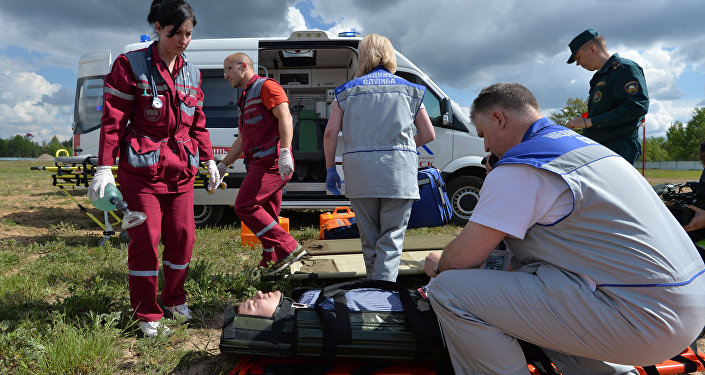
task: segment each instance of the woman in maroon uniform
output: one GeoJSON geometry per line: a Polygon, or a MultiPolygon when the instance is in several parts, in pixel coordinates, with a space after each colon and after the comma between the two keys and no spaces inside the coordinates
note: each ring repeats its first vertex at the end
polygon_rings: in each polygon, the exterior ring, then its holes
{"type": "Polygon", "coordinates": [[[164,246],[162,260],[165,281],[161,297],[165,309],[178,319],[191,319],[185,299],[184,284],[194,244],[193,183],[200,162],[204,161],[210,175],[208,189],[212,190],[219,181],[219,173],[214,162],[209,133],[205,127],[200,71],[185,57],[184,52],[190,42],[196,19],[189,4],[182,0],[153,0],[147,20],[153,26],[156,39],[149,47],[119,55],[105,79],[103,113],[101,121],[100,149],[97,168],[88,193],[93,196],[103,197],[105,185],[116,184],[110,169],[119,153],[118,180],[123,197],[131,209],[144,212],[148,217],[143,224],[127,229],[131,239],[128,250],[129,286],[131,304],[144,336],[152,337],[170,330],[161,321],[164,313],[157,302],[159,260],[158,249],[160,239],[164,246]]]}

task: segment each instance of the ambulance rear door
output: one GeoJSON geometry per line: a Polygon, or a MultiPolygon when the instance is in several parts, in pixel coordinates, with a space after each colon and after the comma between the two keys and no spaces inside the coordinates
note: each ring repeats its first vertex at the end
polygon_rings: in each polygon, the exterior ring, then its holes
{"type": "Polygon", "coordinates": [[[73,132],[74,136],[73,143],[73,155],[97,155],[98,149],[100,122],[102,114],[104,78],[109,71],[112,61],[112,52],[108,49],[102,49],[83,54],[79,60],[78,73],[74,110],[73,132]]]}
{"type": "MultiPolygon", "coordinates": [[[[216,161],[222,160],[229,150],[238,135],[237,122],[238,111],[237,102],[242,89],[232,87],[229,82],[224,79],[224,72],[223,61],[230,55],[237,52],[246,53],[252,60],[260,75],[265,75],[258,67],[258,51],[260,38],[230,38],[226,39],[209,39],[193,40],[186,51],[186,55],[190,62],[196,65],[201,73],[201,87],[204,93],[204,101],[203,108],[206,118],[206,126],[209,130],[211,142],[216,161]]],[[[203,189],[195,189],[194,194],[194,204],[198,210],[202,207],[224,205],[232,205],[234,201],[241,182],[244,177],[245,171],[243,160],[239,159],[233,164],[233,168],[228,170],[229,175],[225,180],[229,187],[227,190],[220,190],[214,194],[209,194],[203,189]]]]}

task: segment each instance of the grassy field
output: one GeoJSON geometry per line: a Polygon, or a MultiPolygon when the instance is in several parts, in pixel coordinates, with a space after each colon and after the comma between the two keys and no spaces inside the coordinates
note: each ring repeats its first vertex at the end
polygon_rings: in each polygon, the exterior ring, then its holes
{"type": "MultiPolygon", "coordinates": [[[[253,278],[249,271],[259,262],[259,251],[241,247],[239,240],[240,231],[238,223],[196,231],[195,250],[186,284],[187,301],[196,318],[185,326],[169,321],[173,333],[167,337],[142,338],[132,318],[127,287],[127,244],[114,237],[103,247],[97,246],[103,231],[85,214],[81,212],[72,198],[88,208],[89,204],[82,189],[67,189],[68,195],[51,185],[51,173],[46,171],[29,171],[29,166],[53,166],[52,162],[0,161],[0,374],[226,374],[233,366],[237,358],[220,354],[218,346],[224,308],[252,295],[257,290],[290,289],[298,285],[285,281],[272,282],[253,278]]],[[[301,242],[318,237],[318,211],[286,211],[282,214],[290,218],[292,235],[301,242]]],[[[669,172],[649,170],[646,177],[657,183],[698,180],[700,171],[669,172]]],[[[450,225],[440,228],[411,230],[408,235],[437,233],[459,233],[460,227],[450,225]]],[[[102,212],[90,208],[90,212],[102,221],[102,212]]]]}
{"type": "MultiPolygon", "coordinates": [[[[218,348],[224,308],[253,295],[256,290],[290,289],[297,286],[285,281],[272,282],[253,278],[250,272],[259,262],[261,251],[241,247],[239,223],[197,230],[194,254],[186,283],[187,302],[196,317],[187,326],[169,322],[173,334],[165,338],[144,339],[132,319],[127,286],[127,245],[115,235],[104,248],[97,246],[103,232],[68,196],[52,185],[51,171],[30,171],[30,166],[53,166],[48,162],[20,161],[0,161],[0,373],[25,374],[226,374],[233,366],[237,358],[220,354],[218,348]]],[[[317,238],[320,211],[283,211],[283,216],[289,217],[291,233],[300,242],[317,238]]],[[[102,212],[90,207],[84,189],[67,188],[67,193],[102,221],[102,212]]],[[[408,234],[457,233],[461,228],[450,225],[440,228],[410,230],[408,234]]]]}

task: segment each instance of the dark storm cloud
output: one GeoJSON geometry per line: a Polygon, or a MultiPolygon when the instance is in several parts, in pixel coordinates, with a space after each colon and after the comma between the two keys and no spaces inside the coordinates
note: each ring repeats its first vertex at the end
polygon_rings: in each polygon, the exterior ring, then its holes
{"type": "MultiPolygon", "coordinates": [[[[25,19],[27,23],[34,25],[34,30],[41,34],[48,34],[67,28],[81,29],[88,33],[100,30],[126,30],[143,31],[147,26],[146,19],[151,1],[137,0],[96,1],[86,0],[56,1],[50,0],[35,0],[31,1],[0,1],[0,11],[9,19],[20,22],[25,19]]],[[[193,8],[198,21],[197,30],[199,37],[223,37],[268,35],[272,33],[281,33],[287,30],[286,16],[288,7],[295,1],[268,0],[246,1],[227,1],[193,0],[188,2],[193,8]]]]}
{"type": "MultiPolygon", "coordinates": [[[[692,62],[705,62],[703,45],[702,16],[705,12],[705,0],[685,0],[676,2],[656,1],[597,1],[571,2],[552,0],[538,2],[516,1],[489,2],[471,1],[440,1],[434,2],[411,0],[398,3],[393,9],[386,7],[381,11],[359,2],[332,5],[327,0],[314,1],[323,19],[332,20],[342,15],[361,24],[363,33],[375,32],[387,36],[395,46],[440,84],[456,88],[479,88],[498,81],[516,81],[528,84],[546,107],[562,107],[568,97],[587,96],[587,84],[591,75],[578,66],[565,64],[569,54],[568,44],[573,37],[587,28],[593,27],[606,37],[610,52],[620,52],[621,48],[643,51],[658,44],[668,48],[679,47],[677,54],[692,62]]],[[[660,88],[653,93],[665,100],[681,97],[681,93],[675,88],[660,88]]]]}
{"type": "MultiPolygon", "coordinates": [[[[0,1],[0,18],[17,26],[19,30],[10,41],[7,36],[0,36],[0,45],[25,45],[32,49],[66,57],[75,62],[82,53],[100,48],[115,48],[139,40],[139,35],[152,33],[146,19],[151,1],[137,0],[95,1],[87,0],[56,1],[48,0],[37,0],[35,1],[0,1]]],[[[286,35],[288,31],[287,12],[292,0],[222,1],[194,0],[189,2],[193,8],[198,22],[194,32],[194,38],[248,37],[257,36],[286,35]]]]}

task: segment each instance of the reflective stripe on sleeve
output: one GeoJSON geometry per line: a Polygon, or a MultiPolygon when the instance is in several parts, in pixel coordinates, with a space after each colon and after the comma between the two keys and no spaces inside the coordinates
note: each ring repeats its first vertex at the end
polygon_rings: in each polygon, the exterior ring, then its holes
{"type": "Polygon", "coordinates": [[[104,93],[108,93],[110,94],[126,100],[134,100],[134,95],[127,94],[110,87],[106,86],[104,88],[104,93]]]}

